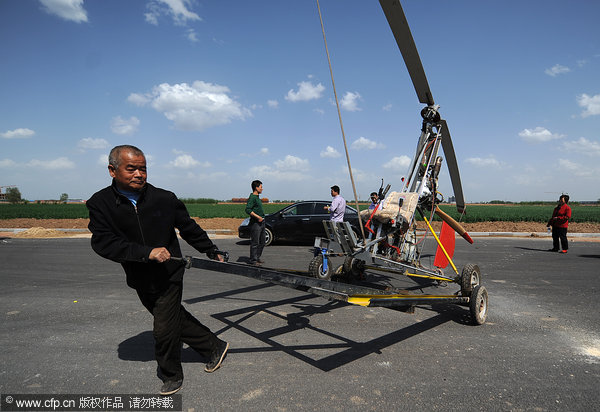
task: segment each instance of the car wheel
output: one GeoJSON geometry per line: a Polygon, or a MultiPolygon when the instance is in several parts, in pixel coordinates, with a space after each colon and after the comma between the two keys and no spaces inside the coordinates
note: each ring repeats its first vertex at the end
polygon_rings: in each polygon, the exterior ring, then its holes
{"type": "Polygon", "coordinates": [[[273,234],[271,229],[267,228],[265,228],[265,246],[269,246],[272,244],[274,237],[273,239],[273,234]]]}

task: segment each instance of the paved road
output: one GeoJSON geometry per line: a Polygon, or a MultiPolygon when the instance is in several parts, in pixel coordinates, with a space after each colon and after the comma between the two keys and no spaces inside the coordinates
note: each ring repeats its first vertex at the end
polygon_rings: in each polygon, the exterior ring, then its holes
{"type": "MultiPolygon", "coordinates": [[[[490,296],[490,312],[486,325],[470,326],[468,309],[457,306],[418,307],[414,315],[383,308],[366,308],[328,301],[306,293],[242,277],[193,269],[186,272],[184,305],[233,347],[222,368],[213,374],[205,374],[203,360],[187,347],[183,351],[185,380],[182,392],[184,410],[304,411],[309,410],[443,410],[592,410],[600,400],[600,319],[597,306],[600,283],[600,243],[572,242],[568,256],[544,251],[551,245],[547,239],[487,238],[470,245],[457,240],[456,263],[461,267],[469,261],[480,264],[490,296]]],[[[156,393],[160,386],[153,361],[151,318],[138,302],[134,291],[126,287],[120,266],[96,256],[89,248],[89,239],[0,239],[0,314],[3,323],[0,332],[0,393],[58,394],[62,393],[143,394],[156,393]]],[[[263,257],[274,267],[306,269],[312,256],[310,246],[278,245],[267,248],[263,257]]],[[[250,246],[240,239],[218,239],[220,247],[231,252],[233,261],[245,261],[250,246]]],[[[396,281],[371,273],[368,277],[383,284],[396,281]]],[[[196,254],[189,247],[183,253],[196,254]]]]}

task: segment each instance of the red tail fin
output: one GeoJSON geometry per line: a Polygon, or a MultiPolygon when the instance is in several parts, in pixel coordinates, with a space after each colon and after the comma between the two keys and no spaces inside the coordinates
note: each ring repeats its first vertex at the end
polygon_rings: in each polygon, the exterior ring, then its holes
{"type": "MultiPolygon", "coordinates": [[[[450,258],[452,258],[454,253],[455,245],[455,233],[454,229],[445,222],[443,222],[442,227],[439,238],[447,253],[450,258]]],[[[448,266],[449,262],[441,248],[438,246],[437,251],[435,256],[434,265],[435,266],[440,268],[444,268],[448,266]]]]}

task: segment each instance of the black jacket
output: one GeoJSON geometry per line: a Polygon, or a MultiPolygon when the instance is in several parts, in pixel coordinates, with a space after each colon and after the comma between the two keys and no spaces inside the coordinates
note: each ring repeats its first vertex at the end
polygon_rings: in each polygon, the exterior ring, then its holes
{"type": "Polygon", "coordinates": [[[112,185],[97,192],[87,202],[90,220],[88,228],[92,232],[91,245],[94,251],[102,257],[121,263],[127,276],[127,284],[133,288],[145,291],[157,291],[164,290],[170,282],[182,282],[184,268],[181,263],[170,261],[159,263],[149,260],[149,255],[152,249],[158,247],[166,247],[172,256],[178,257],[182,256],[175,229],[177,228],[182,238],[200,252],[212,254],[217,249],[206,233],[190,216],[184,204],[171,192],[146,184],[135,207],[128,199],[117,191],[114,180],[112,185]]]}

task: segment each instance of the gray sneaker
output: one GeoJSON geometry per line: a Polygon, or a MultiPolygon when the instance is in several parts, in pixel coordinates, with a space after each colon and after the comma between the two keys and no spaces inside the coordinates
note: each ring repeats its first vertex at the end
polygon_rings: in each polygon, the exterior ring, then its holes
{"type": "Polygon", "coordinates": [[[229,343],[220,340],[215,350],[210,357],[210,361],[206,364],[205,371],[210,373],[215,371],[220,367],[222,362],[226,356],[226,353],[229,347],[229,343]]]}
{"type": "Polygon", "coordinates": [[[180,379],[181,380],[171,381],[165,381],[161,388],[160,393],[161,396],[165,396],[173,394],[179,391],[182,387],[182,380],[180,379]]]}

